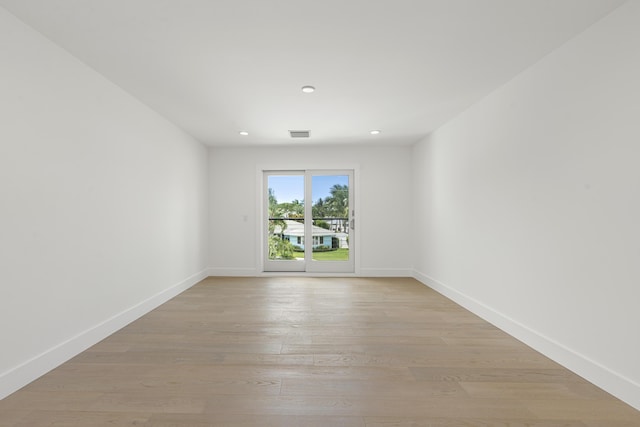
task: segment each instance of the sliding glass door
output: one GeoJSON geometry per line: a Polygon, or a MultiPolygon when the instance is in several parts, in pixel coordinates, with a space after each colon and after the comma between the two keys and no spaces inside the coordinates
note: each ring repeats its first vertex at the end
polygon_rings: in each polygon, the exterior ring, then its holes
{"type": "Polygon", "coordinates": [[[306,170],[304,171],[264,171],[264,210],[265,214],[263,246],[264,250],[264,271],[285,271],[338,273],[354,271],[354,255],[355,211],[353,207],[353,170],[306,170]]]}

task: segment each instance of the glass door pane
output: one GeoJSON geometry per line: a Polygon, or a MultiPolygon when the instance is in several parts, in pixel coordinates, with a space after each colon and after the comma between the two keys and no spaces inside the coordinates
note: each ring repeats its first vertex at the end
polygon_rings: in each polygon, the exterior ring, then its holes
{"type": "Polygon", "coordinates": [[[314,175],[312,179],[312,192],[313,246],[312,259],[318,261],[349,261],[348,245],[349,239],[349,179],[348,175],[314,175]]]}
{"type": "Polygon", "coordinates": [[[307,265],[307,271],[322,272],[354,272],[353,251],[353,241],[354,224],[353,220],[354,210],[352,205],[353,193],[353,171],[307,171],[307,178],[310,183],[311,190],[310,200],[312,200],[311,213],[311,230],[307,229],[307,235],[312,235],[313,245],[306,258],[312,260],[307,265]]]}
{"type": "Polygon", "coordinates": [[[305,175],[300,172],[267,172],[265,175],[267,224],[266,228],[267,232],[265,254],[265,271],[305,271],[305,218],[304,202],[305,186],[305,175]]]}

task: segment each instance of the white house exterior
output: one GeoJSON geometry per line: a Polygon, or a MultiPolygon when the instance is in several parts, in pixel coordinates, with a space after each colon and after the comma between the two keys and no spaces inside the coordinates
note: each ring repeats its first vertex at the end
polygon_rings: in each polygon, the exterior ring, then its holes
{"type": "MultiPolygon", "coordinates": [[[[295,246],[303,250],[305,247],[305,228],[304,223],[292,220],[284,220],[286,227],[283,232],[281,225],[276,225],[274,231],[274,235],[282,235],[284,239],[290,241],[295,246]]],[[[313,225],[312,229],[313,249],[323,246],[328,248],[332,248],[332,238],[337,236],[338,233],[313,225]]]]}

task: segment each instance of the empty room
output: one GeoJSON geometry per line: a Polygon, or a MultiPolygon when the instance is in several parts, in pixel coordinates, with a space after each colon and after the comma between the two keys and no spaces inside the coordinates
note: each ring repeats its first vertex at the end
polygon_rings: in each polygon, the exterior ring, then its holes
{"type": "Polygon", "coordinates": [[[0,0],[0,426],[267,426],[404,427],[509,426],[622,427],[640,425],[640,5],[635,0],[0,0]]]}

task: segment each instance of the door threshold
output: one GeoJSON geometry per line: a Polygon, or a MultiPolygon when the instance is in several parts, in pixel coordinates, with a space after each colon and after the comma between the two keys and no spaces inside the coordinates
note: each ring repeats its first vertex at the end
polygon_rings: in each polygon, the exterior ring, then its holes
{"type": "Polygon", "coordinates": [[[258,274],[258,277],[360,277],[355,273],[348,273],[338,272],[334,273],[328,272],[270,272],[262,272],[258,274]]]}

